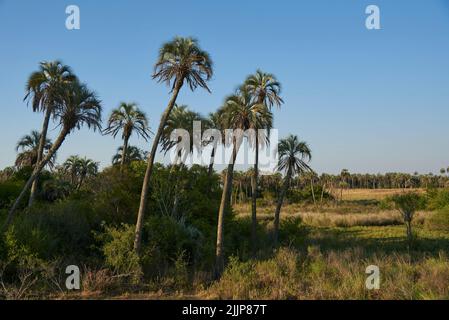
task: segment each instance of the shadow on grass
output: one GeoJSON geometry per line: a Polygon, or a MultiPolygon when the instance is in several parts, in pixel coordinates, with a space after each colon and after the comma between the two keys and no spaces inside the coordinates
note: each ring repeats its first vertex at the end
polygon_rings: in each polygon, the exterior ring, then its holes
{"type": "MultiPolygon", "coordinates": [[[[375,236],[363,237],[364,229],[339,229],[323,227],[322,228],[309,230],[309,236],[306,242],[306,246],[312,245],[319,246],[322,252],[331,251],[342,251],[353,248],[360,248],[367,255],[383,253],[388,254],[396,253],[401,254],[405,254],[409,253],[408,246],[408,242],[405,236],[405,230],[403,236],[399,235],[375,236]]],[[[426,236],[420,236],[418,231],[418,236],[414,239],[410,253],[416,255],[436,256],[441,252],[449,253],[449,238],[440,237],[430,238],[426,236]]]]}

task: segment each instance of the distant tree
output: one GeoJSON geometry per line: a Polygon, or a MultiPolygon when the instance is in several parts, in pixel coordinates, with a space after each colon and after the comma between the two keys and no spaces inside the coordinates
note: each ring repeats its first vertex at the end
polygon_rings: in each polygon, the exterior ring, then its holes
{"type": "MultiPolygon", "coordinates": [[[[20,151],[16,158],[15,164],[18,169],[22,168],[27,166],[35,168],[34,167],[38,161],[39,145],[40,145],[41,135],[38,131],[34,130],[31,133],[31,134],[23,136],[18,142],[16,146],[16,151],[20,151]]],[[[48,153],[50,149],[52,144],[51,140],[47,138],[44,145],[44,154],[48,153]]],[[[52,167],[53,165],[57,154],[50,160],[48,166],[52,167]]]]}
{"type": "Polygon", "coordinates": [[[121,164],[122,168],[127,162],[126,158],[128,151],[128,144],[130,138],[135,131],[139,136],[148,141],[151,132],[149,127],[147,118],[144,112],[141,111],[135,103],[128,103],[122,102],[118,108],[113,110],[109,118],[107,127],[104,132],[106,134],[110,134],[115,138],[117,134],[121,131],[122,133],[123,144],[122,149],[121,164]]]}
{"type": "Polygon", "coordinates": [[[115,165],[120,165],[123,163],[128,164],[135,161],[142,161],[146,158],[146,154],[147,153],[135,146],[128,146],[126,153],[126,159],[127,160],[123,161],[123,146],[121,146],[117,149],[117,153],[113,156],[112,160],[112,164],[115,165]]]}
{"type": "Polygon", "coordinates": [[[71,183],[73,187],[77,190],[79,190],[86,179],[97,175],[99,163],[90,159],[84,158],[75,155],[69,157],[62,166],[67,173],[70,177],[71,183]]]}
{"type": "Polygon", "coordinates": [[[423,197],[418,194],[413,192],[408,192],[410,193],[406,193],[393,196],[392,199],[398,211],[400,211],[402,215],[406,228],[406,233],[409,245],[409,249],[413,240],[412,225],[412,221],[416,211],[422,209],[424,206],[424,201],[423,197]]]}
{"type": "Polygon", "coordinates": [[[284,199],[285,196],[288,191],[292,177],[305,172],[311,172],[312,170],[308,164],[312,157],[311,150],[306,142],[302,141],[296,136],[291,135],[286,138],[281,140],[278,147],[279,159],[277,168],[279,172],[284,172],[285,176],[283,186],[279,196],[276,208],[274,220],[274,246],[278,245],[280,214],[284,199]]]}

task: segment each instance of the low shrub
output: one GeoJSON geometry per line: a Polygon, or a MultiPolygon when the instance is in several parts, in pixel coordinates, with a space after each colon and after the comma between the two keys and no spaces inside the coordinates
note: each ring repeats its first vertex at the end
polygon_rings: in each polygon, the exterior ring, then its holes
{"type": "Polygon", "coordinates": [[[425,220],[425,227],[431,230],[448,231],[449,231],[449,206],[447,206],[434,212],[425,220]]]}

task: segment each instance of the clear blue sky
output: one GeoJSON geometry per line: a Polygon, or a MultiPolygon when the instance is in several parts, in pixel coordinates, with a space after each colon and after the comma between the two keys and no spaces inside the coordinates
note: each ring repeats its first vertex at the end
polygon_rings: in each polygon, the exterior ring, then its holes
{"type": "MultiPolygon", "coordinates": [[[[104,104],[104,118],[121,100],[138,102],[150,118],[151,125],[154,129],[168,100],[168,88],[151,80],[151,73],[160,45],[176,35],[197,37],[202,47],[210,53],[215,63],[215,76],[210,84],[212,95],[200,90],[194,93],[185,89],[177,101],[205,114],[215,110],[223,100],[246,76],[259,68],[275,74],[282,83],[285,103],[280,111],[275,111],[275,126],[281,134],[296,133],[311,145],[313,152],[313,167],[319,172],[339,172],[343,167],[355,172],[417,171],[425,173],[449,166],[449,1],[441,0],[411,1],[351,0],[265,1],[259,0],[193,1],[61,1],[36,1],[0,0],[0,129],[0,168],[13,164],[15,157],[15,144],[22,135],[41,127],[42,114],[36,114],[22,101],[26,79],[42,60],[60,59],[72,67],[78,76],[97,92],[104,104]],[[65,28],[65,7],[71,4],[79,5],[81,12],[81,30],[70,31],[65,28]],[[370,4],[379,5],[381,12],[381,30],[366,30],[365,25],[365,7],[370,4]]],[[[60,162],[72,154],[90,157],[107,166],[120,141],[84,130],[70,135],[57,157],[60,162]]],[[[147,150],[149,146],[134,137],[131,142],[147,150]]],[[[53,138],[59,129],[52,129],[50,133],[53,138]]]]}

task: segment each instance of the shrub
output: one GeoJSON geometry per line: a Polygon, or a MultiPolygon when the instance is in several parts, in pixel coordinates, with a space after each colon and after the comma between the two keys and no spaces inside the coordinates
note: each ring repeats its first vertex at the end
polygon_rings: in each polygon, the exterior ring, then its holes
{"type": "Polygon", "coordinates": [[[0,209],[6,209],[10,207],[15,199],[16,199],[22,190],[23,186],[23,182],[21,181],[17,181],[9,180],[4,182],[0,182],[0,209]]]}
{"type": "Polygon", "coordinates": [[[429,210],[433,210],[442,209],[448,206],[449,206],[449,189],[431,189],[427,191],[427,194],[428,202],[427,206],[429,210]]]}
{"type": "Polygon", "coordinates": [[[99,235],[99,239],[103,242],[102,251],[104,255],[106,265],[112,269],[117,274],[128,276],[135,280],[137,280],[142,274],[139,258],[133,249],[134,234],[134,226],[124,224],[119,227],[105,227],[105,232],[99,235]]]}
{"type": "Polygon", "coordinates": [[[185,258],[187,263],[191,265],[198,263],[203,254],[203,238],[201,233],[194,227],[186,223],[184,219],[177,220],[169,216],[151,216],[148,220],[145,226],[146,234],[145,242],[151,255],[151,261],[155,261],[152,266],[152,272],[165,273],[181,255],[185,258]]]}
{"type": "Polygon", "coordinates": [[[432,213],[430,217],[425,220],[425,225],[428,229],[435,230],[445,231],[449,231],[449,206],[445,207],[445,208],[437,210],[436,212],[432,213]]]}

